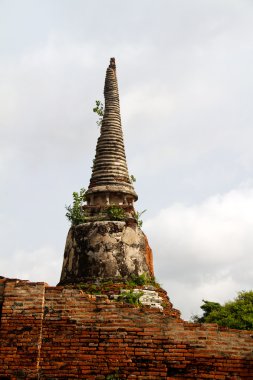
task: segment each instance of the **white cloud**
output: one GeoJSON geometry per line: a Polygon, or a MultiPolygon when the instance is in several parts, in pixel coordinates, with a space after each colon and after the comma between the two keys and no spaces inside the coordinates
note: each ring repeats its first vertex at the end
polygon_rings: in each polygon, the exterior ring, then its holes
{"type": "Polygon", "coordinates": [[[253,258],[252,254],[253,248],[253,187],[243,186],[224,194],[211,197],[200,203],[191,205],[175,204],[163,210],[154,218],[145,222],[144,226],[153,248],[156,274],[161,282],[166,286],[169,296],[172,296],[174,304],[182,309],[184,316],[189,317],[190,313],[200,305],[203,298],[220,301],[235,297],[235,291],[239,291],[252,286],[253,270],[253,258]]]}
{"type": "Polygon", "coordinates": [[[31,251],[19,250],[15,251],[13,255],[2,257],[0,255],[0,261],[1,275],[11,278],[16,278],[24,280],[28,280],[37,282],[39,281],[46,282],[50,285],[56,285],[60,278],[60,272],[62,263],[62,259],[59,255],[55,249],[49,246],[45,246],[31,251]]]}

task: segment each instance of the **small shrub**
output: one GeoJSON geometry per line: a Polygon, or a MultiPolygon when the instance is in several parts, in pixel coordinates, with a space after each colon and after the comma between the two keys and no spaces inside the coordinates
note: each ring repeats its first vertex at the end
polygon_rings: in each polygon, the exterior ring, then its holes
{"type": "Polygon", "coordinates": [[[137,306],[141,305],[140,298],[143,294],[143,292],[135,292],[132,290],[128,291],[125,291],[118,296],[117,300],[119,301],[123,301],[123,302],[137,306]]]}
{"type": "Polygon", "coordinates": [[[113,220],[120,221],[125,219],[126,217],[125,211],[120,207],[115,205],[111,205],[107,210],[107,213],[110,219],[113,220]]]}
{"type": "Polygon", "coordinates": [[[144,210],[140,212],[136,211],[135,214],[135,218],[137,222],[137,225],[141,228],[143,224],[143,222],[140,218],[142,214],[146,212],[148,210],[144,210]]]}
{"type": "Polygon", "coordinates": [[[85,222],[86,220],[85,214],[83,208],[83,206],[86,200],[86,190],[82,188],[79,193],[77,192],[73,192],[73,205],[65,206],[65,207],[67,211],[66,215],[67,219],[71,222],[72,225],[77,225],[85,222]]]}
{"type": "Polygon", "coordinates": [[[100,295],[101,293],[101,287],[99,285],[86,283],[80,283],[77,285],[78,289],[82,290],[89,294],[96,295],[100,295]]]}
{"type": "Polygon", "coordinates": [[[136,182],[136,177],[134,175],[130,175],[130,180],[132,184],[136,182]]]}
{"type": "Polygon", "coordinates": [[[127,284],[131,286],[141,286],[146,285],[148,281],[147,280],[148,276],[144,273],[138,276],[139,275],[132,275],[130,279],[131,280],[128,280],[127,284]]]}
{"type": "Polygon", "coordinates": [[[93,112],[97,114],[99,116],[99,120],[96,122],[99,127],[100,125],[101,127],[104,113],[104,107],[103,103],[99,100],[97,100],[95,101],[96,105],[93,109],[93,112]]]}
{"type": "Polygon", "coordinates": [[[147,273],[144,273],[140,275],[131,275],[130,279],[126,282],[127,286],[131,287],[148,285],[157,286],[159,286],[154,277],[150,277],[147,273]]]}

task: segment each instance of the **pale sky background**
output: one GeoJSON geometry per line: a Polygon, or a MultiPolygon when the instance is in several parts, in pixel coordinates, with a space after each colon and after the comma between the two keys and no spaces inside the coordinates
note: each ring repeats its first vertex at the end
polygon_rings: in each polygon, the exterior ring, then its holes
{"type": "Polygon", "coordinates": [[[143,228],[153,249],[156,277],[166,290],[175,308],[181,309],[184,319],[198,312],[203,299],[221,302],[234,298],[238,291],[252,289],[253,271],[253,110],[253,0],[109,0],[105,1],[65,0],[0,0],[0,214],[1,228],[0,275],[56,284],[59,279],[66,236],[69,226],[65,216],[65,205],[71,203],[72,192],[88,185],[99,130],[92,109],[96,99],[103,99],[104,75],[111,56],[116,58],[122,118],[129,172],[137,177],[136,188],[140,198],[135,209],[146,210],[143,228]]]}

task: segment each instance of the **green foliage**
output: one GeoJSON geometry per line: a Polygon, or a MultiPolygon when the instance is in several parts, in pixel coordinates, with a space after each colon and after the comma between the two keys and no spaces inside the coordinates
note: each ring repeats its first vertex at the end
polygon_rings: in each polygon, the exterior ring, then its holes
{"type": "Polygon", "coordinates": [[[134,175],[130,175],[130,180],[132,184],[136,182],[136,179],[134,175]]]}
{"type": "Polygon", "coordinates": [[[138,292],[131,290],[126,290],[120,294],[117,299],[119,301],[120,301],[137,306],[141,305],[140,298],[143,294],[143,292],[138,292]]]}
{"type": "Polygon", "coordinates": [[[203,304],[201,308],[204,312],[202,318],[196,315],[192,317],[193,322],[208,323],[217,323],[218,325],[236,329],[253,330],[253,291],[241,291],[236,298],[232,301],[227,302],[223,305],[220,305],[219,303],[203,300],[203,304]]]}
{"type": "Polygon", "coordinates": [[[146,212],[147,211],[146,209],[140,212],[136,211],[135,214],[135,218],[137,222],[137,225],[141,228],[143,224],[143,222],[140,218],[142,214],[146,212]]]}
{"type": "Polygon", "coordinates": [[[96,122],[99,127],[100,125],[101,127],[104,113],[104,107],[103,103],[99,100],[97,100],[95,101],[96,105],[93,109],[93,112],[97,114],[99,116],[99,120],[96,122]]]}
{"type": "Polygon", "coordinates": [[[77,285],[78,289],[82,290],[89,294],[98,295],[102,294],[101,293],[101,287],[99,285],[86,283],[80,283],[77,285]]]}
{"type": "Polygon", "coordinates": [[[119,206],[115,205],[113,205],[107,208],[107,213],[110,219],[113,220],[120,221],[125,219],[126,217],[125,211],[119,206]]]}
{"type": "Polygon", "coordinates": [[[221,306],[219,303],[205,300],[202,300],[203,303],[204,304],[199,307],[203,310],[203,314],[201,317],[197,315],[193,315],[191,318],[193,322],[198,323],[204,323],[206,322],[206,318],[213,312],[220,310],[221,306]]]}
{"type": "Polygon", "coordinates": [[[78,192],[73,192],[73,205],[65,206],[65,207],[67,211],[66,215],[67,219],[71,222],[72,225],[77,225],[85,222],[86,218],[84,213],[83,206],[86,200],[86,191],[83,187],[78,194],[78,192]]]}
{"type": "Polygon", "coordinates": [[[131,287],[149,285],[158,286],[158,285],[154,277],[150,277],[148,274],[144,273],[140,275],[131,275],[130,279],[126,282],[127,286],[131,287]]]}

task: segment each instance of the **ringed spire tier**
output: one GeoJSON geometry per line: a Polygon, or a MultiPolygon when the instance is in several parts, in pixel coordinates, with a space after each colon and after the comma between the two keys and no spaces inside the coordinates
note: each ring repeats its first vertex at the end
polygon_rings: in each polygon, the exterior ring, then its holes
{"type": "Polygon", "coordinates": [[[119,98],[118,86],[116,72],[115,58],[111,58],[109,67],[107,68],[104,89],[105,105],[100,134],[97,142],[96,151],[91,178],[88,190],[86,194],[88,205],[100,206],[113,204],[120,205],[130,205],[139,198],[134,189],[130,179],[127,166],[121,122],[119,98]]]}
{"type": "Polygon", "coordinates": [[[71,284],[83,282],[97,283],[101,279],[116,281],[130,278],[134,275],[139,276],[144,274],[149,277],[154,277],[152,253],[145,235],[142,230],[136,213],[133,204],[137,197],[130,179],[127,166],[121,123],[118,87],[117,83],[115,59],[111,58],[109,67],[107,68],[104,88],[105,106],[101,127],[100,135],[97,142],[95,158],[89,187],[85,195],[86,204],[82,206],[83,212],[83,219],[78,223],[73,223],[69,231],[66,242],[60,284],[71,284]]]}

